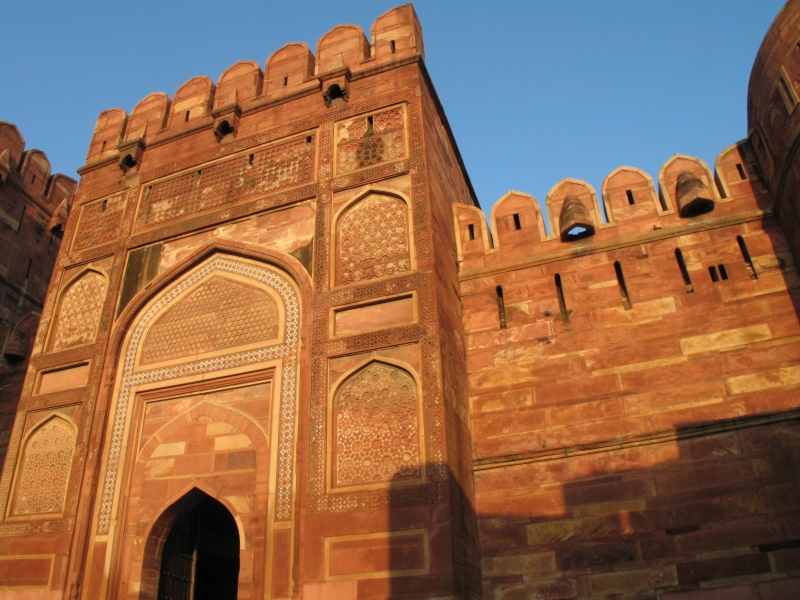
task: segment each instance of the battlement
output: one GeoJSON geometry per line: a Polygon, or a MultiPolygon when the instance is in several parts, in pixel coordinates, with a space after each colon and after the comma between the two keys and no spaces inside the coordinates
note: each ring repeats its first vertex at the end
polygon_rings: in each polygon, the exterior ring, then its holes
{"type": "Polygon", "coordinates": [[[621,166],[610,173],[602,182],[599,197],[594,187],[587,182],[569,178],[559,181],[548,193],[545,200],[547,222],[536,197],[522,192],[511,190],[496,202],[490,212],[490,227],[481,209],[458,204],[452,206],[461,271],[464,276],[487,274],[499,267],[522,268],[528,260],[555,253],[567,258],[598,250],[644,242],[648,238],[671,237],[686,229],[711,228],[716,222],[728,221],[743,213],[761,216],[772,211],[772,197],[764,181],[750,141],[743,140],[722,151],[717,157],[713,176],[709,166],[698,158],[676,154],[664,163],[658,174],[658,187],[650,175],[635,167],[621,166]]]}
{"type": "Polygon", "coordinates": [[[0,121],[0,184],[5,184],[10,181],[22,191],[24,195],[35,201],[40,209],[44,210],[51,219],[50,228],[64,228],[77,184],[74,179],[59,173],[51,175],[51,165],[45,153],[36,149],[25,150],[25,141],[16,125],[5,121],[0,121]]]}
{"type": "Polygon", "coordinates": [[[305,43],[289,43],[270,55],[263,70],[256,62],[246,60],[238,62],[225,70],[215,84],[208,76],[195,76],[180,86],[172,98],[162,92],[151,93],[139,102],[129,115],[122,108],[110,108],[99,115],[87,156],[87,164],[79,170],[82,174],[96,166],[116,160],[124,170],[140,163],[145,148],[195,131],[213,127],[218,142],[237,135],[240,117],[250,112],[321,91],[328,106],[346,100],[350,82],[392,63],[424,59],[422,29],[412,5],[408,3],[389,10],[377,18],[371,26],[369,41],[359,25],[338,25],[323,35],[316,44],[315,54],[305,43]]]}

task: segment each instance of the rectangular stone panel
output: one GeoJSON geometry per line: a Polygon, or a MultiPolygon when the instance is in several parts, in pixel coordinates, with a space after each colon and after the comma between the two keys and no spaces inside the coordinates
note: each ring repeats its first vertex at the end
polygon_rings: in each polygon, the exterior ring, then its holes
{"type": "Polygon", "coordinates": [[[205,165],[153,183],[142,188],[135,224],[136,231],[168,224],[220,208],[234,205],[314,181],[316,169],[316,134],[312,132],[264,146],[248,150],[218,162],[205,165]]]}
{"type": "Polygon", "coordinates": [[[412,294],[404,296],[392,298],[354,307],[348,307],[334,310],[333,335],[345,335],[402,325],[414,322],[417,316],[416,299],[412,294]]]}
{"type": "Polygon", "coordinates": [[[325,580],[348,579],[361,579],[396,576],[429,574],[430,570],[428,535],[427,529],[330,537],[325,539],[325,580]]]}
{"type": "Polygon", "coordinates": [[[0,556],[0,589],[33,589],[49,587],[52,574],[55,554],[38,554],[36,555],[0,556]]]}
{"type": "Polygon", "coordinates": [[[112,242],[118,238],[126,203],[124,194],[91,202],[81,206],[78,223],[72,245],[72,252],[84,250],[112,242]]]}
{"type": "Polygon", "coordinates": [[[87,385],[90,367],[88,363],[75,365],[61,369],[42,373],[39,379],[37,390],[37,394],[48,394],[83,387],[87,385]]]}

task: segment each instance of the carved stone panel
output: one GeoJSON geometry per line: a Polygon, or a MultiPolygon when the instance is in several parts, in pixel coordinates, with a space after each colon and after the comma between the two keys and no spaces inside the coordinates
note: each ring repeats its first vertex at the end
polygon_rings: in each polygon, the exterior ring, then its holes
{"type": "Polygon", "coordinates": [[[107,289],[107,279],[98,272],[89,270],[71,283],[63,294],[56,319],[50,348],[55,351],[94,342],[107,289]]]}
{"type": "Polygon", "coordinates": [[[406,371],[392,365],[374,362],[364,367],[348,379],[337,392],[333,406],[333,487],[360,486],[420,479],[422,468],[416,382],[406,371]]]}
{"type": "Polygon", "coordinates": [[[17,479],[12,515],[22,515],[52,513],[62,512],[75,444],[75,429],[62,418],[56,417],[49,420],[30,436],[25,447],[17,479]]]}
{"type": "Polygon", "coordinates": [[[278,335],[278,309],[275,301],[266,291],[222,277],[214,277],[159,318],[147,335],[142,353],[141,363],[145,364],[180,358],[275,339],[278,335]]]}
{"type": "Polygon", "coordinates": [[[115,241],[118,237],[125,206],[125,198],[123,194],[114,197],[95,201],[81,206],[79,219],[72,247],[72,252],[84,250],[115,241]]]}
{"type": "Polygon", "coordinates": [[[386,162],[401,159],[406,156],[405,139],[404,110],[401,105],[370,115],[364,115],[336,124],[337,148],[337,173],[341,174],[386,162]]]}
{"type": "Polygon", "coordinates": [[[165,224],[225,206],[235,205],[241,202],[284,189],[314,181],[315,151],[314,134],[295,138],[255,150],[249,154],[242,154],[226,160],[158,182],[144,189],[136,220],[136,230],[165,224]]]}
{"type": "Polygon", "coordinates": [[[405,202],[397,197],[374,193],[367,196],[348,208],[338,221],[337,232],[337,281],[339,285],[350,284],[405,272],[411,270],[411,258],[408,219],[408,208],[405,202]]]}

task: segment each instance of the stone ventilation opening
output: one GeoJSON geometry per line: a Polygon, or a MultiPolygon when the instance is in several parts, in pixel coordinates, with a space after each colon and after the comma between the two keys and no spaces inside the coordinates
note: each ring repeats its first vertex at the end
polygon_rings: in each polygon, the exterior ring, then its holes
{"type": "Polygon", "coordinates": [[[333,107],[341,105],[346,103],[346,98],[344,92],[338,84],[331,84],[326,93],[325,94],[325,98],[326,102],[329,107],[333,107]]]}
{"type": "Polygon", "coordinates": [[[616,260],[614,267],[618,283],[622,298],[623,305],[626,310],[632,310],[632,304],[630,300],[622,268],[620,262],[616,260]]]}
{"type": "Polygon", "coordinates": [[[225,136],[229,135],[234,133],[234,128],[230,124],[228,120],[224,120],[220,122],[215,131],[215,136],[218,142],[225,138],[225,136]]]}
{"type": "Polygon", "coordinates": [[[119,166],[123,173],[127,173],[136,166],[136,161],[131,154],[126,154],[120,159],[119,166]]]}
{"type": "Polygon", "coordinates": [[[520,216],[517,212],[512,215],[515,230],[521,230],[522,226],[520,218],[520,216]]]}
{"type": "Polygon", "coordinates": [[[569,323],[569,315],[566,304],[565,299],[563,288],[562,281],[560,274],[556,274],[554,279],[556,288],[559,307],[560,317],[564,323],[569,323]]]}
{"type": "Polygon", "coordinates": [[[468,230],[469,240],[475,240],[475,229],[474,224],[468,224],[468,230]]]}
{"type": "Polygon", "coordinates": [[[737,236],[737,241],[751,279],[756,281],[758,278],[753,261],[750,255],[748,248],[744,239],[741,235],[737,236]]]}
{"type": "Polygon", "coordinates": [[[631,189],[627,189],[626,192],[627,199],[629,203],[629,205],[634,205],[635,203],[635,199],[633,193],[631,189]]]}
{"type": "Polygon", "coordinates": [[[185,110],[184,121],[184,122],[188,122],[188,121],[190,117],[190,112],[188,109],[186,112],[185,110]]]}
{"type": "Polygon", "coordinates": [[[680,269],[687,293],[693,293],[693,286],[691,280],[682,252],[679,248],[676,248],[675,253],[676,259],[678,263],[680,269]]]}
{"type": "Polygon", "coordinates": [[[560,218],[560,232],[562,241],[573,241],[592,236],[595,232],[594,224],[589,212],[579,198],[573,195],[566,197],[561,209],[560,218]]]}
{"type": "Polygon", "coordinates": [[[708,213],[714,210],[715,206],[715,202],[711,192],[698,176],[689,171],[682,171],[678,176],[676,184],[676,192],[678,208],[681,217],[693,217],[708,213]]]}
{"type": "Polygon", "coordinates": [[[391,40],[390,43],[391,49],[391,53],[393,53],[393,55],[396,51],[396,44],[395,40],[391,40]]]}
{"type": "Polygon", "coordinates": [[[178,515],[171,524],[161,555],[157,600],[236,600],[238,592],[238,580],[240,564],[239,555],[240,542],[238,528],[232,515],[222,504],[205,494],[203,499],[192,508],[178,515]]]}
{"type": "Polygon", "coordinates": [[[287,87],[288,83],[288,76],[284,76],[283,81],[283,87],[287,87]]]}
{"type": "Polygon", "coordinates": [[[507,328],[505,305],[504,300],[504,296],[502,286],[496,286],[496,297],[498,309],[499,317],[500,328],[503,329],[507,328]]]}

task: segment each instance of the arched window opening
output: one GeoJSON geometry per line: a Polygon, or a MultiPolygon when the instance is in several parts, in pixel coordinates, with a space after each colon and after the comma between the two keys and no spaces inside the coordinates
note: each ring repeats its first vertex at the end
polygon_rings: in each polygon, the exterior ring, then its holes
{"type": "Polygon", "coordinates": [[[239,532],[234,518],[222,504],[207,495],[198,504],[176,517],[171,524],[162,552],[158,591],[158,600],[236,600],[238,591],[239,559],[239,532]]]}

